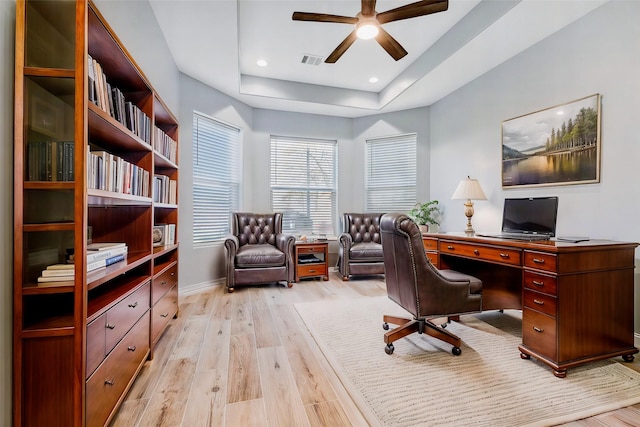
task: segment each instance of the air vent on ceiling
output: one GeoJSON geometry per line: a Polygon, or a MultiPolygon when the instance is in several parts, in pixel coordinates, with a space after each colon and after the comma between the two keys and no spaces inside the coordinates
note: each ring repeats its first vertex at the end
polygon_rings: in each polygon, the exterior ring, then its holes
{"type": "Polygon", "coordinates": [[[305,54],[304,54],[301,61],[304,64],[312,65],[316,65],[316,66],[322,63],[323,59],[322,57],[313,55],[305,54]]]}

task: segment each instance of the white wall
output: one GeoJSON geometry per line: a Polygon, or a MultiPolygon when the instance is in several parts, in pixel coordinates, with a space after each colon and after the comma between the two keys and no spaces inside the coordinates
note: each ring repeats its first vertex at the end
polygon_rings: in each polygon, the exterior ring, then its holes
{"type": "MultiPolygon", "coordinates": [[[[504,197],[558,195],[559,199],[557,234],[562,235],[587,235],[591,237],[640,242],[640,228],[637,224],[640,213],[640,187],[638,177],[640,154],[640,135],[637,130],[640,118],[640,27],[637,22],[640,11],[640,2],[615,1],[610,2],[431,106],[431,196],[444,202],[444,230],[462,230],[466,222],[461,201],[449,200],[457,183],[468,174],[479,179],[489,200],[476,202],[473,221],[475,230],[499,230],[504,197]],[[510,189],[501,189],[501,142],[500,125],[503,120],[594,94],[602,94],[602,148],[601,182],[596,184],[510,189]]],[[[640,289],[636,273],[636,307],[640,307],[640,289]]],[[[640,309],[636,308],[635,330],[640,331],[640,309]]]]}
{"type": "Polygon", "coordinates": [[[0,213],[0,350],[0,426],[11,426],[12,402],[12,321],[13,312],[12,307],[13,245],[13,122],[14,76],[15,6],[15,1],[0,1],[0,183],[0,192],[1,196],[0,213]]]}

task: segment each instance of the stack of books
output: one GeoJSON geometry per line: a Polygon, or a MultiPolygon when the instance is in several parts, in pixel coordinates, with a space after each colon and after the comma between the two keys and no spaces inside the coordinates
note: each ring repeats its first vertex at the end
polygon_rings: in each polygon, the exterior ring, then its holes
{"type": "Polygon", "coordinates": [[[87,272],[90,272],[99,268],[109,266],[118,262],[124,261],[126,258],[128,249],[125,243],[120,242],[116,243],[108,242],[99,242],[95,243],[87,244],[87,272]]]}
{"type": "Polygon", "coordinates": [[[41,276],[37,278],[38,286],[56,286],[73,285],[75,277],[74,274],[74,264],[54,264],[48,266],[44,271],[43,269],[41,276]]]}

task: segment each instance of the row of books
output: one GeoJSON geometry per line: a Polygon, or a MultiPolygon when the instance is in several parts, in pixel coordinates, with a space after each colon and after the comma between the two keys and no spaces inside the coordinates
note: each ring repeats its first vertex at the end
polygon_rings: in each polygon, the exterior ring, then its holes
{"type": "Polygon", "coordinates": [[[95,104],[108,114],[130,130],[141,139],[148,144],[150,144],[151,138],[151,121],[149,117],[133,103],[125,99],[124,95],[119,88],[111,86],[106,77],[101,65],[88,54],[88,87],[89,101],[95,104]]]}
{"type": "MultiPolygon", "coordinates": [[[[128,248],[125,243],[96,243],[94,244],[89,244],[87,248],[87,272],[91,272],[117,263],[126,260],[128,248]]],[[[74,257],[72,253],[68,258],[67,264],[53,264],[48,266],[42,271],[41,276],[37,278],[38,286],[60,286],[66,282],[73,283],[75,279],[75,274],[74,257]]]]}
{"type": "Polygon", "coordinates": [[[177,142],[170,137],[163,131],[159,128],[156,127],[154,136],[153,145],[154,150],[160,153],[172,162],[176,164],[177,142]]]}
{"type": "Polygon", "coordinates": [[[26,155],[27,163],[27,181],[74,181],[74,145],[73,141],[30,141],[27,145],[27,151],[26,155]]]}
{"type": "Polygon", "coordinates": [[[153,198],[154,202],[158,203],[177,204],[177,180],[171,180],[168,176],[162,175],[155,175],[154,178],[153,198]]]}
{"type": "Polygon", "coordinates": [[[106,151],[88,151],[87,166],[87,172],[88,188],[103,190],[145,197],[149,197],[149,183],[150,173],[146,170],[106,151]]]}

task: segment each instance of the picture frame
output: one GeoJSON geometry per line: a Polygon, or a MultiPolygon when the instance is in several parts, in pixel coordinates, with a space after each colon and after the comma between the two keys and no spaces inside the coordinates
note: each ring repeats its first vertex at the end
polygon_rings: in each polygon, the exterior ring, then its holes
{"type": "Polygon", "coordinates": [[[600,183],[601,133],[601,94],[594,94],[589,96],[503,121],[501,125],[502,171],[502,188],[529,187],[600,183]]]}
{"type": "Polygon", "coordinates": [[[162,224],[163,225],[157,225],[153,226],[152,233],[152,237],[153,247],[158,247],[166,245],[166,225],[162,224]]]}

